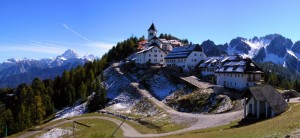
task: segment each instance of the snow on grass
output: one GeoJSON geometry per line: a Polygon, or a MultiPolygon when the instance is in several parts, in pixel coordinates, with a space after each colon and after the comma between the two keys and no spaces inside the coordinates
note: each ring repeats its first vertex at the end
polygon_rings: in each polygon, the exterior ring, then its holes
{"type": "Polygon", "coordinates": [[[181,86],[177,86],[169,81],[166,77],[165,75],[161,74],[157,74],[146,80],[148,85],[149,85],[152,92],[157,98],[161,100],[165,98],[169,95],[171,94],[180,87],[183,87],[181,86]]]}
{"type": "Polygon", "coordinates": [[[115,70],[110,70],[107,74],[105,82],[105,86],[107,91],[107,96],[109,99],[113,99],[126,89],[127,89],[130,83],[130,82],[125,76],[120,74],[115,70]]]}
{"type": "Polygon", "coordinates": [[[126,91],[124,91],[108,103],[105,109],[103,110],[114,111],[126,113],[130,113],[131,112],[131,108],[138,102],[138,97],[134,96],[126,91]]]}
{"type": "Polygon", "coordinates": [[[38,137],[41,138],[57,138],[61,137],[65,135],[71,135],[72,133],[72,131],[67,129],[54,128],[40,136],[38,137]]]}
{"type": "Polygon", "coordinates": [[[67,107],[57,112],[55,116],[56,119],[53,120],[58,120],[60,119],[72,117],[80,115],[86,113],[87,109],[86,105],[87,103],[88,102],[81,103],[81,100],[77,100],[79,101],[75,102],[73,106],[67,107]]]}

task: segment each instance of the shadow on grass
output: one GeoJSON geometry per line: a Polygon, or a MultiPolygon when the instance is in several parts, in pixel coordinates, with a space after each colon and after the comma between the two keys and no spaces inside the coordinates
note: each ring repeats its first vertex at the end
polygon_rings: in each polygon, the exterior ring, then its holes
{"type": "Polygon", "coordinates": [[[238,122],[237,121],[234,125],[224,126],[226,127],[219,126],[221,127],[212,128],[204,129],[199,131],[193,132],[190,134],[203,133],[212,132],[216,131],[234,129],[234,128],[238,128],[254,124],[258,122],[266,120],[266,118],[260,119],[256,119],[256,117],[252,116],[247,116],[247,117],[243,119],[238,122]]]}

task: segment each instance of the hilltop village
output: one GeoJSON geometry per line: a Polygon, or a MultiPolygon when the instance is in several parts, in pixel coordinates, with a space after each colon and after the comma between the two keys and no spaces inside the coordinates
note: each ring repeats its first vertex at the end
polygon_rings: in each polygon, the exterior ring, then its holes
{"type": "Polygon", "coordinates": [[[178,40],[174,39],[168,40],[164,38],[157,38],[157,30],[154,24],[152,23],[148,30],[148,40],[146,40],[139,42],[139,51],[135,54],[135,58],[131,59],[135,64],[138,69],[143,69],[157,66],[166,68],[169,73],[179,76],[188,76],[192,74],[199,77],[198,81],[208,82],[213,88],[215,94],[224,94],[235,99],[244,99],[244,117],[249,116],[254,116],[258,119],[262,117],[264,118],[273,117],[282,113],[286,110],[288,106],[283,97],[276,89],[269,85],[264,85],[264,71],[248,57],[244,57],[239,55],[221,55],[217,57],[207,57],[202,47],[198,44],[184,44],[178,40]]]}
{"type": "MultiPolygon", "coordinates": [[[[62,78],[57,78],[52,82],[35,80],[32,86],[36,91],[42,88],[53,83],[53,90],[57,91],[53,97],[61,108],[57,108],[54,119],[42,127],[38,126],[30,131],[19,133],[20,137],[31,137],[35,136],[46,137],[76,136],[81,137],[207,137],[255,137],[268,136],[272,137],[289,136],[297,136],[299,127],[296,123],[300,115],[297,111],[300,107],[298,95],[291,97],[291,101],[288,105],[289,97],[264,81],[268,73],[264,70],[250,58],[240,54],[207,56],[209,52],[205,53],[204,45],[190,43],[172,36],[164,35],[157,36],[158,31],[153,22],[147,31],[147,39],[132,37],[114,47],[98,61],[88,62],[84,67],[80,67],[70,72],[64,72],[62,78]],[[65,100],[58,100],[59,97],[68,97],[62,94],[78,90],[79,101],[65,100]],[[61,82],[73,84],[68,87],[57,88],[61,82]],[[72,127],[60,127],[72,123],[72,127]],[[83,80],[77,82],[74,78],[79,78],[83,80]],[[269,129],[273,125],[277,127],[269,129]],[[62,104],[67,101],[71,103],[62,104]]],[[[19,89],[23,91],[6,95],[6,99],[17,100],[16,95],[22,98],[26,91],[19,89]]],[[[21,118],[26,110],[20,110],[17,116],[21,118]]],[[[15,125],[26,124],[22,119],[15,125]]],[[[29,125],[19,129],[29,128],[29,125]]]]}

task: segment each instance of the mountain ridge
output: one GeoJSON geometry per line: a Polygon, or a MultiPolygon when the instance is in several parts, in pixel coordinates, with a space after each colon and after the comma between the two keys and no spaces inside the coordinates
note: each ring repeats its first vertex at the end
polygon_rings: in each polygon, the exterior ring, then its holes
{"type": "Polygon", "coordinates": [[[27,59],[29,58],[17,59],[11,58],[1,63],[0,64],[0,87],[12,87],[16,86],[21,83],[29,83],[36,77],[43,79],[54,77],[61,74],[64,70],[69,70],[80,65],[82,65],[87,62],[92,61],[100,58],[90,54],[88,55],[84,55],[82,58],[75,50],[71,49],[68,49],[62,54],[52,58],[45,58],[37,60],[38,59],[27,59]],[[23,76],[21,77],[18,76],[23,76]]]}
{"type": "Polygon", "coordinates": [[[207,56],[214,56],[226,54],[229,55],[239,54],[240,55],[252,58],[255,62],[271,62],[275,64],[283,66],[293,70],[300,73],[300,40],[293,43],[291,39],[285,37],[279,34],[271,34],[261,37],[254,36],[254,37],[249,39],[241,37],[237,37],[231,40],[228,44],[218,45],[218,46],[213,43],[209,45],[203,42],[202,45],[207,56]]]}

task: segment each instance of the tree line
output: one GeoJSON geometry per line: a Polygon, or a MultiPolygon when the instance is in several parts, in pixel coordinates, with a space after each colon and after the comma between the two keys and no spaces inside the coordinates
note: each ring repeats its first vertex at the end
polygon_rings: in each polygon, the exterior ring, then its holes
{"type": "Polygon", "coordinates": [[[124,41],[117,43],[117,45],[112,47],[107,53],[103,55],[101,59],[86,63],[68,71],[64,71],[61,76],[57,76],[52,79],[40,80],[39,78],[35,78],[30,85],[28,84],[21,84],[15,88],[10,88],[0,89],[0,136],[4,136],[6,126],[9,134],[11,134],[19,132],[40,124],[47,119],[53,118],[56,111],[70,105],[79,100],[82,102],[88,101],[88,109],[91,113],[102,107],[106,104],[106,90],[103,85],[104,78],[103,73],[104,69],[108,67],[113,62],[119,61],[127,57],[136,51],[137,44],[142,38],[138,39],[137,37],[132,37],[124,41]],[[91,98],[87,99],[90,94],[91,98]]]}
{"type": "Polygon", "coordinates": [[[256,63],[265,71],[264,78],[265,83],[269,84],[275,87],[288,90],[291,89],[293,89],[299,92],[300,92],[300,81],[300,77],[297,72],[294,71],[276,64],[269,62],[265,62],[267,63],[256,63]]]}

